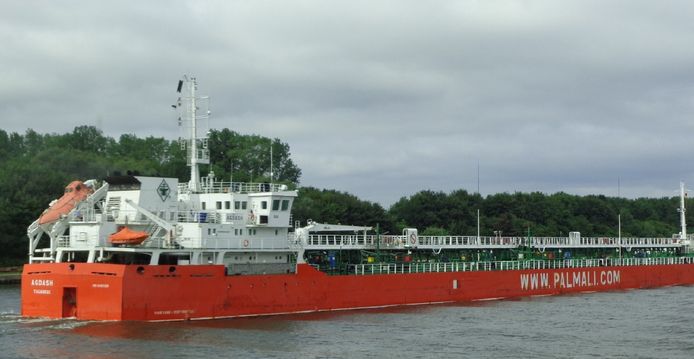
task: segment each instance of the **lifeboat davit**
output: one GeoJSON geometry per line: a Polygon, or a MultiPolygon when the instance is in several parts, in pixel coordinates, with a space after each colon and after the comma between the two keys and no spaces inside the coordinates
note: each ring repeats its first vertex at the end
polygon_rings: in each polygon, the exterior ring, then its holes
{"type": "Polygon", "coordinates": [[[142,243],[145,239],[149,237],[149,233],[142,231],[138,231],[132,230],[127,227],[124,227],[119,231],[110,235],[108,239],[112,244],[123,245],[137,245],[142,243]]]}
{"type": "Polygon", "coordinates": [[[66,186],[65,191],[62,197],[52,203],[49,208],[45,210],[39,218],[38,222],[40,225],[47,224],[54,222],[61,218],[61,216],[67,215],[77,204],[87,198],[91,194],[93,193],[93,188],[87,186],[81,181],[74,181],[66,186]]]}

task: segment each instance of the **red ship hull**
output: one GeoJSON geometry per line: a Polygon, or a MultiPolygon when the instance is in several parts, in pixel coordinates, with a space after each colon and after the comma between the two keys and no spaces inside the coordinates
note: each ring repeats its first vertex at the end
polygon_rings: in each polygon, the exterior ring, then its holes
{"type": "Polygon", "coordinates": [[[221,265],[146,266],[81,263],[25,264],[22,279],[22,316],[56,318],[73,317],[84,320],[144,320],[148,321],[171,320],[204,319],[339,310],[446,302],[455,302],[546,295],[694,284],[694,264],[619,266],[534,270],[513,270],[366,275],[327,275],[308,265],[299,265],[294,274],[226,276],[221,265]]]}

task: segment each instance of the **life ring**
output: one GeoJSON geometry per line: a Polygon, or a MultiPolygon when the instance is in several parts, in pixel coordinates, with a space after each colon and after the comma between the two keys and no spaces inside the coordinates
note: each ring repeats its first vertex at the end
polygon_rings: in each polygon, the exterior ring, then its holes
{"type": "Polygon", "coordinates": [[[245,239],[244,241],[243,239],[243,247],[248,247],[249,245],[249,240],[245,239]]]}
{"type": "Polygon", "coordinates": [[[415,233],[411,233],[410,236],[410,241],[412,245],[416,244],[416,235],[415,233]]]}

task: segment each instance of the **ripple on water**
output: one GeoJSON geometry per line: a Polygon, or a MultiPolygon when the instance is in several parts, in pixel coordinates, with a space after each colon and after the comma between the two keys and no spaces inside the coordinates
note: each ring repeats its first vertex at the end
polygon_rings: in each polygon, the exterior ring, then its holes
{"type": "Polygon", "coordinates": [[[652,357],[691,358],[694,350],[690,328],[694,318],[694,312],[684,309],[694,307],[694,286],[532,298],[475,303],[465,303],[359,311],[222,320],[167,323],[91,322],[21,318],[18,313],[19,291],[0,289],[0,357],[21,358],[63,357],[80,358],[171,358],[200,357],[289,358],[361,358],[365,357],[394,358],[466,357],[535,358],[573,357],[578,358],[608,357],[621,358],[647,358],[652,357]]]}

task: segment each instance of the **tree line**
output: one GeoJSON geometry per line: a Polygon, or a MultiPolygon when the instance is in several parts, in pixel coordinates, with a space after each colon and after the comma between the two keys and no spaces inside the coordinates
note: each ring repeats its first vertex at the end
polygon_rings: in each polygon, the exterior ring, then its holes
{"type": "MultiPolygon", "coordinates": [[[[498,233],[503,236],[568,236],[568,232],[577,231],[584,236],[617,236],[620,230],[623,237],[668,237],[679,232],[679,197],[630,199],[595,195],[581,196],[564,193],[545,194],[540,192],[526,193],[501,193],[485,196],[460,189],[449,193],[437,191],[423,190],[411,196],[402,198],[386,210],[378,204],[360,200],[355,196],[333,190],[324,190],[308,187],[299,189],[299,197],[295,204],[294,218],[304,221],[308,219],[334,223],[380,226],[382,233],[400,234],[404,228],[417,228],[423,235],[477,235],[478,225],[481,236],[493,236],[498,233]]],[[[687,222],[694,220],[691,214],[687,214],[687,222]]],[[[692,206],[692,202],[687,199],[687,205],[692,206]]]]}
{"type": "MultiPolygon", "coordinates": [[[[570,231],[580,231],[583,236],[617,236],[619,217],[623,236],[662,237],[678,232],[678,197],[629,199],[597,195],[581,196],[562,193],[502,193],[485,196],[459,189],[450,193],[425,190],[399,200],[389,208],[337,190],[300,186],[292,217],[303,225],[309,220],[326,223],[379,226],[381,233],[398,234],[405,228],[418,228],[423,235],[476,235],[479,210],[480,235],[499,233],[505,236],[567,236],[570,231]]],[[[40,134],[30,129],[23,134],[0,131],[0,225],[3,230],[0,234],[0,265],[19,264],[26,260],[27,250],[26,227],[38,217],[52,199],[59,197],[65,185],[75,179],[103,178],[109,175],[135,173],[145,176],[165,176],[187,181],[189,176],[185,151],[178,142],[156,137],[141,138],[133,134],[123,134],[117,139],[106,136],[94,126],[80,126],[65,134],[40,134]]],[[[292,161],[289,145],[279,140],[255,135],[243,135],[227,129],[211,130],[208,143],[211,163],[202,173],[212,170],[218,178],[225,180],[263,182],[270,181],[270,147],[273,154],[273,181],[298,188],[302,170],[292,161]]]]}

